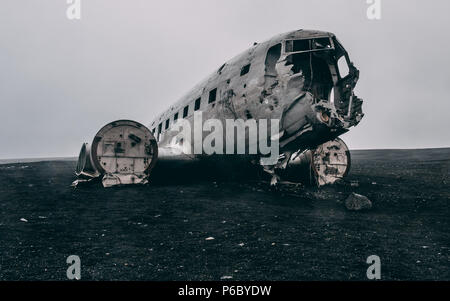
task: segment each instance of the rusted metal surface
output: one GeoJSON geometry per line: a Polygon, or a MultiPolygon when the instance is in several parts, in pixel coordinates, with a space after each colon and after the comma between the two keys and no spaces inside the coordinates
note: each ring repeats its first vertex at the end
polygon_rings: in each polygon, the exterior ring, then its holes
{"type": "Polygon", "coordinates": [[[96,135],[92,144],[92,148],[88,147],[87,143],[83,144],[80,154],[77,166],[76,174],[80,178],[76,184],[82,179],[87,180],[102,176],[102,182],[104,187],[127,184],[143,184],[147,183],[149,174],[157,159],[158,154],[158,150],[156,142],[151,132],[144,126],[134,121],[126,120],[118,120],[103,127],[96,135]]]}
{"type": "Polygon", "coordinates": [[[350,152],[347,146],[339,137],[323,144],[312,150],[308,150],[301,152],[297,152],[292,155],[289,163],[284,174],[287,179],[295,181],[307,180],[310,184],[314,184],[321,186],[329,184],[333,184],[337,181],[344,178],[350,170],[351,162],[350,152]]]}

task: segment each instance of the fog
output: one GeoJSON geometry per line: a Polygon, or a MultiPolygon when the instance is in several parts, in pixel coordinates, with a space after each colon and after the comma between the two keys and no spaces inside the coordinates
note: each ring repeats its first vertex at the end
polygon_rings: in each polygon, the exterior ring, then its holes
{"type": "Polygon", "coordinates": [[[422,148],[450,146],[450,104],[446,85],[450,78],[450,64],[448,31],[450,27],[447,15],[450,10],[450,2],[443,0],[438,1],[398,0],[382,1],[382,20],[367,20],[366,11],[368,6],[365,0],[297,0],[291,1],[237,0],[218,1],[206,0],[155,1],[133,0],[81,0],[81,20],[70,20],[66,17],[67,1],[49,0],[3,0],[0,9],[0,158],[76,156],[83,142],[90,142],[97,131],[105,124],[117,119],[132,119],[147,125],[152,119],[223,63],[251,46],[255,42],[261,42],[277,34],[297,29],[316,29],[335,33],[349,53],[352,60],[362,73],[355,93],[364,99],[363,111],[367,114],[359,125],[342,137],[351,149],[384,148],[422,148]]]}

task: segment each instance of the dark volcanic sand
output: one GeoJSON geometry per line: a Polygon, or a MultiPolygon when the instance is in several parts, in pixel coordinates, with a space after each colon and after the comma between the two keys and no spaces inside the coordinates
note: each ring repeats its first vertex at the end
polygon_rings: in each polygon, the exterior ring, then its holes
{"type": "Polygon", "coordinates": [[[185,183],[154,183],[147,186],[124,187],[105,189],[96,186],[73,189],[69,186],[74,177],[75,162],[49,162],[0,165],[0,280],[66,280],[67,256],[74,254],[81,257],[81,276],[83,280],[218,280],[223,276],[232,276],[236,280],[366,280],[367,256],[375,254],[381,257],[383,280],[450,280],[450,209],[450,149],[424,150],[391,151],[385,150],[352,152],[352,169],[347,183],[318,189],[307,188],[303,191],[289,187],[280,192],[271,192],[259,181],[221,181],[191,180],[185,183]],[[341,202],[352,192],[363,194],[373,200],[373,209],[366,212],[348,212],[341,202]],[[204,240],[213,236],[215,240],[204,240]],[[349,184],[356,181],[358,186],[349,184]]]}

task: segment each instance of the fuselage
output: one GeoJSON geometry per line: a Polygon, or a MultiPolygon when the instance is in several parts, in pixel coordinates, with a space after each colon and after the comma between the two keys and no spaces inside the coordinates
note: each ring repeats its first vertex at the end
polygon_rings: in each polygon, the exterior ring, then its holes
{"type": "MultiPolygon", "coordinates": [[[[312,148],[331,140],[346,132],[352,126],[357,125],[363,116],[361,108],[362,101],[354,95],[353,89],[358,79],[359,72],[350,61],[347,53],[333,33],[307,30],[298,30],[276,36],[265,42],[257,44],[225,63],[178,101],[152,121],[149,127],[156,138],[162,155],[167,148],[172,155],[181,154],[176,150],[190,150],[193,154],[194,142],[178,139],[179,131],[175,125],[183,119],[192,124],[192,134],[205,138],[210,133],[194,125],[194,112],[202,112],[202,122],[211,119],[219,120],[225,124],[227,120],[253,120],[258,124],[263,120],[270,122],[279,121],[279,133],[275,139],[279,139],[280,152],[292,152],[312,148]]],[[[245,135],[247,151],[254,142],[245,135]]],[[[258,136],[270,140],[273,133],[258,136]]]]}

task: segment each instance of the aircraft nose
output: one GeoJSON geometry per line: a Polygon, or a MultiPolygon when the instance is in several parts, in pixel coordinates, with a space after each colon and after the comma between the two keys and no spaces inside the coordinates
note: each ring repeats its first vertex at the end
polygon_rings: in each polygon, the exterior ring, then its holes
{"type": "Polygon", "coordinates": [[[296,145],[300,145],[304,147],[308,145],[318,145],[336,137],[346,131],[346,124],[336,111],[333,105],[325,101],[316,101],[311,93],[307,92],[297,98],[284,109],[280,122],[283,135],[280,142],[282,146],[287,144],[296,145]]]}

